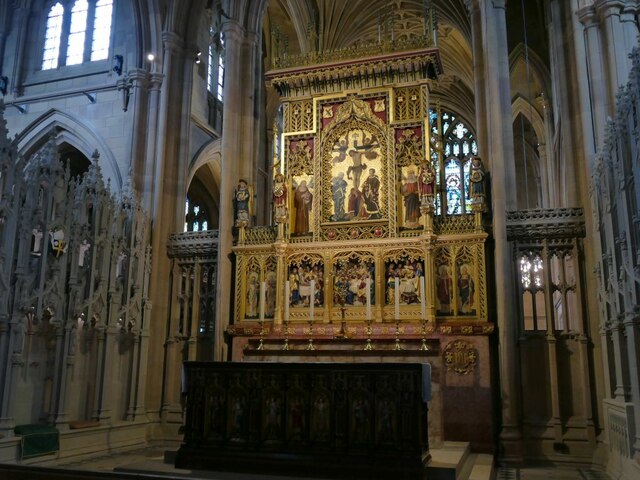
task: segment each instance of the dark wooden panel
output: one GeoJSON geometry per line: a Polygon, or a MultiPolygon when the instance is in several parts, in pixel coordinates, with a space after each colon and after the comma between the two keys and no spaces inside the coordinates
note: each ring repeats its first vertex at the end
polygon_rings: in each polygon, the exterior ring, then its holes
{"type": "Polygon", "coordinates": [[[423,393],[423,366],[419,364],[374,364],[312,363],[304,364],[187,362],[185,366],[186,420],[184,441],[176,457],[176,467],[183,468],[240,471],[343,478],[421,478],[428,458],[427,405],[423,393]]]}

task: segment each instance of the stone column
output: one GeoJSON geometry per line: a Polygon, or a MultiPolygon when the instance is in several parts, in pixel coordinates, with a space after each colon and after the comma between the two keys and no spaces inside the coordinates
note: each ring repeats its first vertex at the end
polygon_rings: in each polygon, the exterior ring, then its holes
{"type": "Polygon", "coordinates": [[[542,93],[535,98],[537,104],[543,113],[545,136],[544,142],[540,143],[537,149],[539,155],[541,168],[542,194],[542,208],[553,208],[560,205],[557,195],[557,188],[553,188],[556,181],[562,178],[560,171],[556,166],[553,150],[553,143],[554,139],[553,128],[549,103],[542,93]]]}
{"type": "Polygon", "coordinates": [[[247,55],[252,53],[245,43],[247,34],[237,21],[229,19],[224,22],[222,29],[225,40],[225,99],[223,105],[223,132],[221,148],[221,163],[218,266],[216,288],[216,320],[214,354],[216,360],[227,359],[227,346],[224,342],[224,333],[231,320],[231,287],[233,274],[230,256],[233,244],[232,229],[234,224],[233,211],[233,191],[240,177],[252,182],[255,177],[253,171],[254,161],[252,156],[254,137],[251,133],[255,128],[254,106],[251,94],[255,84],[251,57],[247,55]]]}
{"type": "Polygon", "coordinates": [[[24,67],[24,59],[27,46],[27,42],[26,40],[28,32],[27,26],[28,18],[28,9],[23,7],[14,9],[14,16],[12,22],[15,28],[17,41],[15,42],[16,48],[13,67],[13,72],[11,86],[11,91],[15,98],[22,94],[22,78],[24,67]]]}
{"type": "Polygon", "coordinates": [[[606,125],[607,116],[613,110],[612,106],[613,96],[602,94],[608,92],[606,76],[605,55],[603,49],[598,16],[593,5],[577,10],[576,15],[584,27],[584,41],[579,44],[576,50],[576,58],[582,53],[586,58],[586,72],[578,72],[579,76],[589,79],[584,89],[582,101],[583,107],[583,121],[585,141],[588,154],[593,155],[603,143],[604,133],[604,125],[606,125]]]}
{"type": "Polygon", "coordinates": [[[484,61],[482,19],[480,11],[480,4],[479,0],[465,0],[466,5],[470,15],[473,57],[474,89],[475,93],[476,133],[478,148],[478,155],[484,158],[487,145],[487,127],[486,120],[484,116],[486,110],[485,103],[486,101],[485,96],[480,93],[484,91],[485,85],[485,66],[484,61]]]}
{"type": "Polygon", "coordinates": [[[597,0],[593,6],[599,18],[603,52],[602,60],[607,71],[608,80],[608,98],[611,107],[610,114],[615,107],[615,96],[620,87],[628,82],[631,65],[630,55],[637,42],[638,29],[635,22],[636,5],[631,5],[637,3],[624,0],[597,0]]]}
{"type": "MultiPolygon", "coordinates": [[[[179,170],[184,167],[179,160],[178,148],[182,126],[181,112],[184,107],[182,94],[184,70],[181,63],[183,48],[183,39],[173,31],[164,31],[162,35],[163,45],[162,70],[164,79],[158,98],[155,138],[155,144],[148,148],[147,157],[147,180],[154,187],[148,194],[146,205],[150,205],[149,212],[153,226],[151,230],[152,260],[150,286],[150,294],[154,307],[153,316],[158,321],[150,322],[149,371],[164,372],[164,378],[160,375],[150,377],[147,402],[151,411],[156,415],[162,409],[166,415],[165,420],[172,422],[175,407],[165,408],[167,403],[171,403],[167,395],[179,395],[180,388],[179,373],[181,367],[180,362],[170,362],[168,353],[163,354],[164,340],[173,334],[167,330],[167,321],[170,317],[169,304],[170,284],[167,280],[170,275],[170,262],[166,254],[166,243],[169,235],[176,230],[176,205],[185,201],[178,194],[179,170]],[[161,407],[157,393],[162,390],[163,380],[165,392],[164,401],[165,405],[161,407]]],[[[152,89],[156,86],[152,84],[151,97],[158,97],[152,89]]],[[[181,416],[181,406],[177,405],[178,415],[181,416]]],[[[152,75],[152,83],[159,79],[152,75]]]]}
{"type": "Polygon", "coordinates": [[[483,58],[492,60],[484,62],[484,90],[475,93],[483,96],[486,113],[487,143],[484,147],[490,173],[492,188],[493,234],[495,245],[495,254],[496,319],[499,337],[499,360],[502,406],[502,425],[500,436],[505,458],[521,458],[523,452],[520,419],[519,376],[516,314],[513,301],[514,293],[511,251],[506,229],[506,212],[515,210],[515,173],[510,86],[510,79],[505,12],[507,0],[480,0],[478,5],[482,21],[482,30],[486,35],[483,44],[483,58]]]}

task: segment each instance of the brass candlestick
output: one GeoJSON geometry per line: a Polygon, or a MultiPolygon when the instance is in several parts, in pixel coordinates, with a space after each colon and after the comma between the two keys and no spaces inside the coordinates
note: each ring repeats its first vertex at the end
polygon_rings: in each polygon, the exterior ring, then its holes
{"type": "Polygon", "coordinates": [[[315,350],[315,348],[313,344],[313,319],[310,319],[309,322],[309,340],[307,348],[307,350],[315,350]]]}
{"type": "Polygon", "coordinates": [[[286,318],[284,327],[285,331],[285,335],[284,344],[282,350],[288,351],[289,349],[289,337],[288,339],[289,333],[289,320],[290,319],[286,318]]]}
{"type": "Polygon", "coordinates": [[[399,333],[400,335],[399,324],[399,320],[396,320],[395,339],[395,343],[394,350],[399,351],[397,350],[402,350],[402,348],[400,344],[399,333]]]}
{"type": "Polygon", "coordinates": [[[426,351],[430,350],[426,342],[426,321],[424,318],[422,321],[422,328],[421,332],[422,336],[422,343],[420,349],[422,351],[426,351]]]}
{"type": "Polygon", "coordinates": [[[257,350],[264,350],[263,335],[264,337],[264,320],[260,320],[260,333],[259,344],[257,348],[257,350]]]}
{"type": "Polygon", "coordinates": [[[365,351],[369,351],[373,350],[371,338],[372,330],[371,324],[371,320],[367,318],[367,323],[366,330],[367,336],[366,345],[364,349],[365,351]]]}

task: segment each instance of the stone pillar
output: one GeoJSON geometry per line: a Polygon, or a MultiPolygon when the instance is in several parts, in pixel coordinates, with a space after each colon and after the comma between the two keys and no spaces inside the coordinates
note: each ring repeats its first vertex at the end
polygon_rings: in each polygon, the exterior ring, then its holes
{"type": "Polygon", "coordinates": [[[542,194],[542,203],[541,208],[553,208],[560,205],[557,193],[558,189],[554,187],[555,183],[562,178],[560,170],[557,166],[557,159],[555,159],[553,151],[553,144],[554,138],[552,121],[549,102],[542,93],[535,98],[538,107],[543,111],[545,137],[544,142],[540,143],[537,149],[540,160],[540,165],[542,186],[541,190],[542,194]]]}
{"type": "Polygon", "coordinates": [[[487,126],[487,143],[484,148],[491,177],[492,190],[493,234],[495,245],[495,278],[496,304],[495,319],[498,325],[499,341],[499,360],[502,406],[502,420],[500,438],[505,458],[522,458],[522,445],[518,372],[517,331],[516,314],[513,300],[515,296],[512,267],[512,257],[506,229],[506,212],[515,210],[515,173],[510,86],[510,79],[505,12],[507,0],[479,0],[478,5],[482,23],[482,30],[485,34],[482,53],[484,61],[484,89],[475,94],[484,96],[486,115],[484,121],[487,126]]]}
{"type": "Polygon", "coordinates": [[[614,101],[614,96],[602,93],[609,91],[607,85],[605,58],[605,52],[602,47],[602,40],[599,25],[599,19],[595,8],[591,5],[578,10],[576,14],[584,29],[584,41],[579,43],[576,49],[576,58],[582,53],[586,58],[586,72],[578,72],[579,76],[584,73],[584,78],[588,78],[588,82],[585,86],[582,100],[583,108],[583,119],[585,142],[587,146],[587,153],[592,156],[603,143],[604,133],[607,117],[613,110],[612,102],[614,101]]]}
{"type": "Polygon", "coordinates": [[[133,96],[133,105],[129,107],[130,112],[133,116],[132,122],[133,126],[131,133],[131,163],[130,167],[132,176],[132,184],[136,192],[142,192],[145,187],[144,180],[145,157],[147,130],[148,126],[147,122],[148,102],[149,72],[144,69],[132,69],[128,73],[124,81],[127,82],[130,94],[133,96]]]}
{"type": "Polygon", "coordinates": [[[637,42],[638,29],[635,23],[635,15],[637,6],[635,1],[619,0],[596,0],[594,7],[599,19],[603,51],[602,60],[607,71],[608,81],[608,98],[611,107],[610,116],[615,106],[615,96],[620,87],[628,82],[631,65],[630,55],[637,42]]]}
{"type": "Polygon", "coordinates": [[[486,156],[487,140],[487,126],[485,117],[486,105],[485,95],[479,94],[485,90],[485,66],[484,61],[482,19],[480,11],[480,4],[479,0],[465,0],[466,5],[470,15],[473,58],[474,90],[475,91],[476,133],[478,148],[478,155],[482,157],[486,156]]]}
{"type": "Polygon", "coordinates": [[[28,18],[28,9],[23,7],[14,9],[14,16],[12,22],[15,28],[17,41],[13,67],[13,72],[11,86],[11,91],[15,98],[21,95],[22,80],[24,65],[25,52],[28,44],[26,40],[28,32],[27,26],[28,18]]]}
{"type": "MultiPolygon", "coordinates": [[[[174,404],[170,408],[166,408],[170,398],[180,394],[179,374],[181,367],[180,362],[170,362],[168,353],[164,353],[162,349],[170,347],[162,342],[173,334],[167,330],[167,318],[171,319],[169,308],[170,284],[167,280],[170,275],[170,262],[166,254],[166,243],[169,235],[176,231],[176,205],[184,201],[178,194],[179,171],[183,166],[180,161],[177,147],[180,143],[182,124],[181,112],[184,107],[182,94],[184,70],[181,63],[183,48],[183,39],[174,32],[164,30],[162,34],[163,47],[162,69],[164,80],[158,96],[153,90],[159,79],[153,75],[151,96],[158,99],[156,119],[155,144],[148,148],[146,177],[153,189],[148,194],[145,205],[150,204],[149,210],[153,227],[151,231],[152,259],[150,286],[150,294],[154,307],[153,317],[158,320],[150,323],[149,371],[160,372],[164,371],[164,378],[160,375],[150,377],[147,403],[152,414],[158,414],[161,408],[167,416],[164,420],[173,422],[174,404]],[[161,407],[157,393],[162,390],[164,381],[165,404],[161,407]]],[[[178,416],[181,416],[181,408],[178,404],[178,416]]],[[[154,108],[151,104],[150,115],[154,108]]]]}
{"type": "Polygon", "coordinates": [[[233,244],[232,229],[234,224],[233,211],[233,201],[234,189],[240,177],[255,182],[254,164],[254,150],[255,136],[249,132],[255,132],[257,119],[254,115],[255,76],[254,72],[255,52],[257,41],[254,35],[248,35],[238,22],[228,18],[221,27],[225,40],[225,99],[223,105],[223,132],[221,148],[221,163],[218,266],[216,288],[216,321],[214,350],[216,360],[227,359],[227,346],[224,342],[224,333],[231,320],[231,286],[233,278],[232,264],[229,257],[233,244]]]}

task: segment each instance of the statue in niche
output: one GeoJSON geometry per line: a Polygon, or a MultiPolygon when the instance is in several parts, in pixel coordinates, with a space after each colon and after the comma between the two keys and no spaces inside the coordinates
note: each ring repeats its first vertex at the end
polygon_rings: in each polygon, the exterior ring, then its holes
{"type": "Polygon", "coordinates": [[[420,203],[418,179],[416,176],[414,169],[410,168],[407,173],[407,177],[403,177],[403,183],[401,187],[401,193],[404,198],[405,214],[405,227],[410,228],[414,228],[419,226],[419,219],[421,215],[420,208],[420,203]]]}
{"type": "Polygon", "coordinates": [[[259,284],[258,279],[258,272],[251,272],[249,275],[247,289],[247,306],[246,317],[251,318],[256,318],[258,315],[259,284]]]}
{"type": "Polygon", "coordinates": [[[79,247],[79,251],[78,264],[79,267],[84,267],[85,263],[85,258],[91,246],[91,242],[90,244],[86,239],[84,239],[79,247]]]}
{"type": "Polygon", "coordinates": [[[289,276],[290,300],[290,306],[297,306],[300,301],[300,289],[299,291],[300,283],[300,277],[298,272],[298,268],[294,266],[290,270],[289,276]]]}
{"type": "Polygon", "coordinates": [[[312,421],[312,430],[316,435],[318,439],[328,439],[330,431],[330,405],[328,400],[324,395],[320,394],[315,400],[313,404],[312,421]]]}
{"type": "Polygon", "coordinates": [[[281,173],[277,173],[274,178],[273,193],[273,198],[275,209],[275,220],[279,223],[285,222],[287,217],[287,189],[284,175],[281,173]]]}
{"type": "Polygon", "coordinates": [[[266,276],[265,297],[265,317],[269,318],[273,318],[275,313],[276,295],[276,273],[272,271],[268,271],[266,276]]]}
{"type": "Polygon", "coordinates": [[[246,227],[249,225],[250,213],[249,208],[251,196],[251,192],[245,179],[240,179],[234,193],[235,227],[246,227]]]}
{"type": "Polygon", "coordinates": [[[331,190],[334,207],[334,214],[332,218],[333,221],[341,221],[345,219],[345,206],[347,183],[344,179],[344,172],[339,172],[332,180],[331,190]]]}
{"type": "Polygon", "coordinates": [[[484,200],[484,183],[485,173],[483,164],[481,158],[477,156],[474,156],[471,161],[470,174],[469,179],[471,183],[471,196],[474,201],[481,202],[484,200]]]}
{"type": "Polygon", "coordinates": [[[435,192],[435,186],[436,174],[435,169],[431,161],[426,161],[421,164],[420,169],[418,180],[419,180],[419,188],[421,197],[429,196],[433,196],[435,192]]]}
{"type": "Polygon", "coordinates": [[[305,234],[309,233],[309,223],[312,206],[313,195],[308,186],[306,180],[302,180],[295,190],[294,203],[296,213],[294,227],[294,234],[305,234]]]}
{"type": "Polygon", "coordinates": [[[467,264],[462,264],[459,268],[458,280],[457,280],[459,300],[460,300],[460,314],[475,314],[474,303],[474,295],[475,287],[473,278],[470,272],[470,266],[467,264]]]}
{"type": "Polygon", "coordinates": [[[41,256],[42,241],[44,233],[40,228],[37,228],[32,230],[31,254],[35,256],[41,256]]]}
{"type": "Polygon", "coordinates": [[[436,282],[437,296],[440,307],[437,313],[448,314],[451,312],[451,308],[452,280],[450,274],[448,265],[441,265],[438,269],[438,276],[436,282]]]}
{"type": "Polygon", "coordinates": [[[369,168],[369,176],[365,180],[361,188],[368,218],[372,219],[379,218],[379,196],[380,182],[379,178],[376,174],[376,170],[373,168],[369,168]]]}

